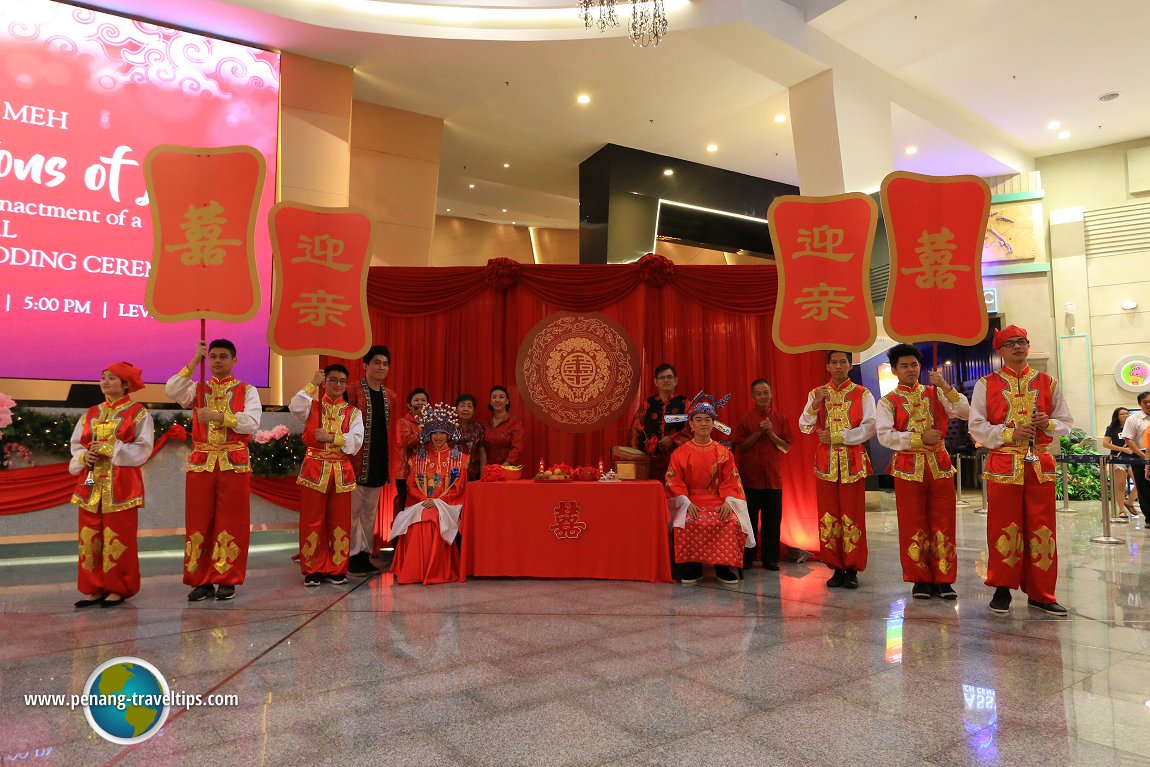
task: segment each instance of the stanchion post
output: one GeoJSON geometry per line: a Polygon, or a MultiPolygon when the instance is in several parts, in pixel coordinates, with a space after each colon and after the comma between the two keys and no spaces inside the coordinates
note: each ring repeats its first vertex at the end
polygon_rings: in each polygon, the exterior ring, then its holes
{"type": "Polygon", "coordinates": [[[956,506],[968,506],[969,502],[965,501],[963,497],[963,472],[962,467],[964,455],[960,453],[956,453],[953,458],[952,462],[955,467],[957,484],[956,491],[956,506]]]}
{"type": "Polygon", "coordinates": [[[1068,464],[1065,460],[1065,456],[1060,457],[1064,459],[1061,462],[1062,500],[1061,511],[1065,512],[1069,512],[1069,477],[1068,464]]]}
{"type": "Polygon", "coordinates": [[[987,482],[984,475],[985,469],[986,451],[977,456],[979,482],[981,489],[981,496],[982,506],[974,511],[978,514],[988,514],[988,497],[987,482]]]}
{"type": "Polygon", "coordinates": [[[1124,518],[1120,515],[1121,499],[1124,499],[1125,493],[1125,487],[1118,489],[1114,483],[1113,464],[1107,456],[1106,461],[1106,476],[1109,483],[1110,491],[1110,504],[1108,505],[1111,523],[1114,524],[1129,524],[1129,518],[1124,518]]]}
{"type": "Polygon", "coordinates": [[[1106,456],[1100,454],[1099,458],[1101,503],[1103,535],[1090,538],[1092,543],[1109,544],[1122,544],[1122,540],[1111,535],[1109,507],[1109,483],[1106,473],[1106,456]]]}

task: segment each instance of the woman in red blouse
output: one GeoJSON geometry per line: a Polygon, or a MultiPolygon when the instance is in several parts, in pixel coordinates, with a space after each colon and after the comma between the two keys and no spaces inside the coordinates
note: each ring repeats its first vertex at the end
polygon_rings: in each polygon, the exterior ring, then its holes
{"type": "Polygon", "coordinates": [[[523,448],[523,427],[521,419],[510,414],[510,404],[508,391],[505,387],[496,385],[491,390],[488,408],[492,413],[491,421],[485,426],[485,435],[483,445],[486,452],[486,464],[499,464],[520,465],[520,458],[523,448]]]}

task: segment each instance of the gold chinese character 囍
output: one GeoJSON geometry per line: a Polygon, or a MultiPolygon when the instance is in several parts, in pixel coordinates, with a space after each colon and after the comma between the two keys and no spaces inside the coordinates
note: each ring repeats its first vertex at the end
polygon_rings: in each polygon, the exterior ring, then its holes
{"type": "Polygon", "coordinates": [[[804,288],[801,292],[810,294],[809,296],[796,298],[794,302],[807,312],[800,319],[813,319],[817,321],[826,321],[832,314],[843,319],[848,319],[847,315],[839,311],[853,301],[855,297],[841,294],[846,288],[828,286],[826,282],[820,282],[818,286],[804,288]]]}
{"type": "Polygon", "coordinates": [[[344,241],[325,234],[318,234],[314,237],[300,235],[298,246],[305,254],[291,259],[291,264],[304,263],[309,263],[330,268],[339,272],[345,272],[351,268],[351,264],[336,263],[336,259],[340,257],[344,250],[344,241]]]}
{"type": "Polygon", "coordinates": [[[190,204],[179,227],[184,231],[185,242],[166,246],[167,252],[180,252],[181,263],[188,266],[203,265],[221,265],[227,253],[226,246],[240,245],[243,241],[236,239],[221,239],[223,226],[228,221],[223,215],[224,209],[218,202],[213,200],[200,208],[190,204]]]}
{"type": "Polygon", "coordinates": [[[337,303],[344,296],[331,294],[321,288],[311,293],[301,293],[300,298],[305,300],[293,302],[290,307],[300,310],[301,317],[299,324],[308,323],[320,328],[330,322],[343,328],[347,325],[338,317],[352,307],[350,304],[337,303]]]}
{"type": "Polygon", "coordinates": [[[905,268],[900,270],[903,275],[917,274],[915,281],[917,287],[927,289],[936,287],[942,289],[952,289],[956,282],[955,272],[970,271],[971,267],[967,265],[950,265],[957,245],[953,241],[954,235],[946,226],[938,233],[923,232],[918,241],[919,245],[915,250],[919,257],[920,266],[916,268],[905,268]]]}
{"type": "Polygon", "coordinates": [[[850,260],[854,254],[836,252],[835,249],[840,246],[845,238],[845,230],[832,228],[826,224],[809,229],[800,227],[797,240],[804,248],[795,252],[792,257],[796,259],[807,256],[825,258],[841,263],[850,260]]]}

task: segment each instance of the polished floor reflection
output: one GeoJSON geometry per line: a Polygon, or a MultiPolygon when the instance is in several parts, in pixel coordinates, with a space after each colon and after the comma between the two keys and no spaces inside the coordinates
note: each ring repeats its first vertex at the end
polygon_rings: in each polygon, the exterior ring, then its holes
{"type": "Polygon", "coordinates": [[[959,603],[913,601],[899,575],[894,513],[868,513],[871,564],[858,591],[826,590],[827,571],[819,565],[785,563],[779,574],[755,568],[737,588],[706,578],[696,586],[623,582],[486,580],[430,587],[395,585],[389,577],[305,590],[283,534],[257,536],[248,579],[234,602],[186,603],[176,553],[145,558],[143,592],[121,608],[74,610],[74,563],[28,559],[28,548],[1,546],[0,763],[49,765],[454,765],[818,765],[824,767],[871,765],[1150,765],[1150,566],[1142,551],[1150,540],[1140,521],[1114,528],[1123,545],[1090,544],[1100,531],[1094,504],[1059,516],[1059,598],[1072,614],[1063,620],[1028,610],[1016,595],[1012,614],[997,616],[986,608],[984,516],[959,511],[959,603]],[[78,693],[97,664],[118,656],[138,656],[156,665],[177,692],[239,694],[239,707],[175,711],[157,736],[137,746],[119,746],[96,737],[79,710],[25,706],[25,693],[78,693]]]}

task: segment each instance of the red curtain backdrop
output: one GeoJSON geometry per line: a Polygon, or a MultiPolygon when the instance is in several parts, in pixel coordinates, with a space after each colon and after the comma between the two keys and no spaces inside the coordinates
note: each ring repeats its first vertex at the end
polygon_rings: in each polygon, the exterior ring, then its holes
{"type": "MultiPolygon", "coordinates": [[[[530,476],[541,458],[548,464],[561,461],[575,465],[609,463],[611,446],[629,443],[630,418],[621,419],[598,432],[577,434],[556,431],[535,418],[523,404],[515,385],[514,365],[521,341],[536,322],[554,311],[601,311],[616,320],[630,333],[642,355],[640,399],[631,410],[654,391],[654,368],[665,360],[675,366],[680,378],[679,392],[689,397],[701,389],[717,395],[734,394],[720,417],[730,424],[751,407],[750,382],[760,376],[772,383],[776,407],[789,418],[797,434],[797,419],[810,389],[825,382],[824,358],[821,352],[790,355],[775,349],[770,336],[776,292],[776,271],[773,266],[678,266],[648,257],[636,265],[521,265],[497,259],[485,267],[371,268],[367,290],[374,342],[389,346],[393,363],[386,385],[397,392],[402,404],[410,390],[418,385],[429,391],[431,401],[453,401],[462,391],[474,394],[479,402],[478,417],[485,418],[489,388],[498,383],[511,391],[512,412],[524,418],[526,475],[530,476]]],[[[784,461],[784,542],[809,550],[817,550],[816,506],[812,470],[814,437],[800,436],[784,461]]],[[[354,381],[363,375],[359,360],[339,360],[348,366],[354,381]]],[[[390,522],[390,503],[384,503],[386,524],[390,522]]],[[[284,382],[289,389],[307,382],[284,382]]]]}

